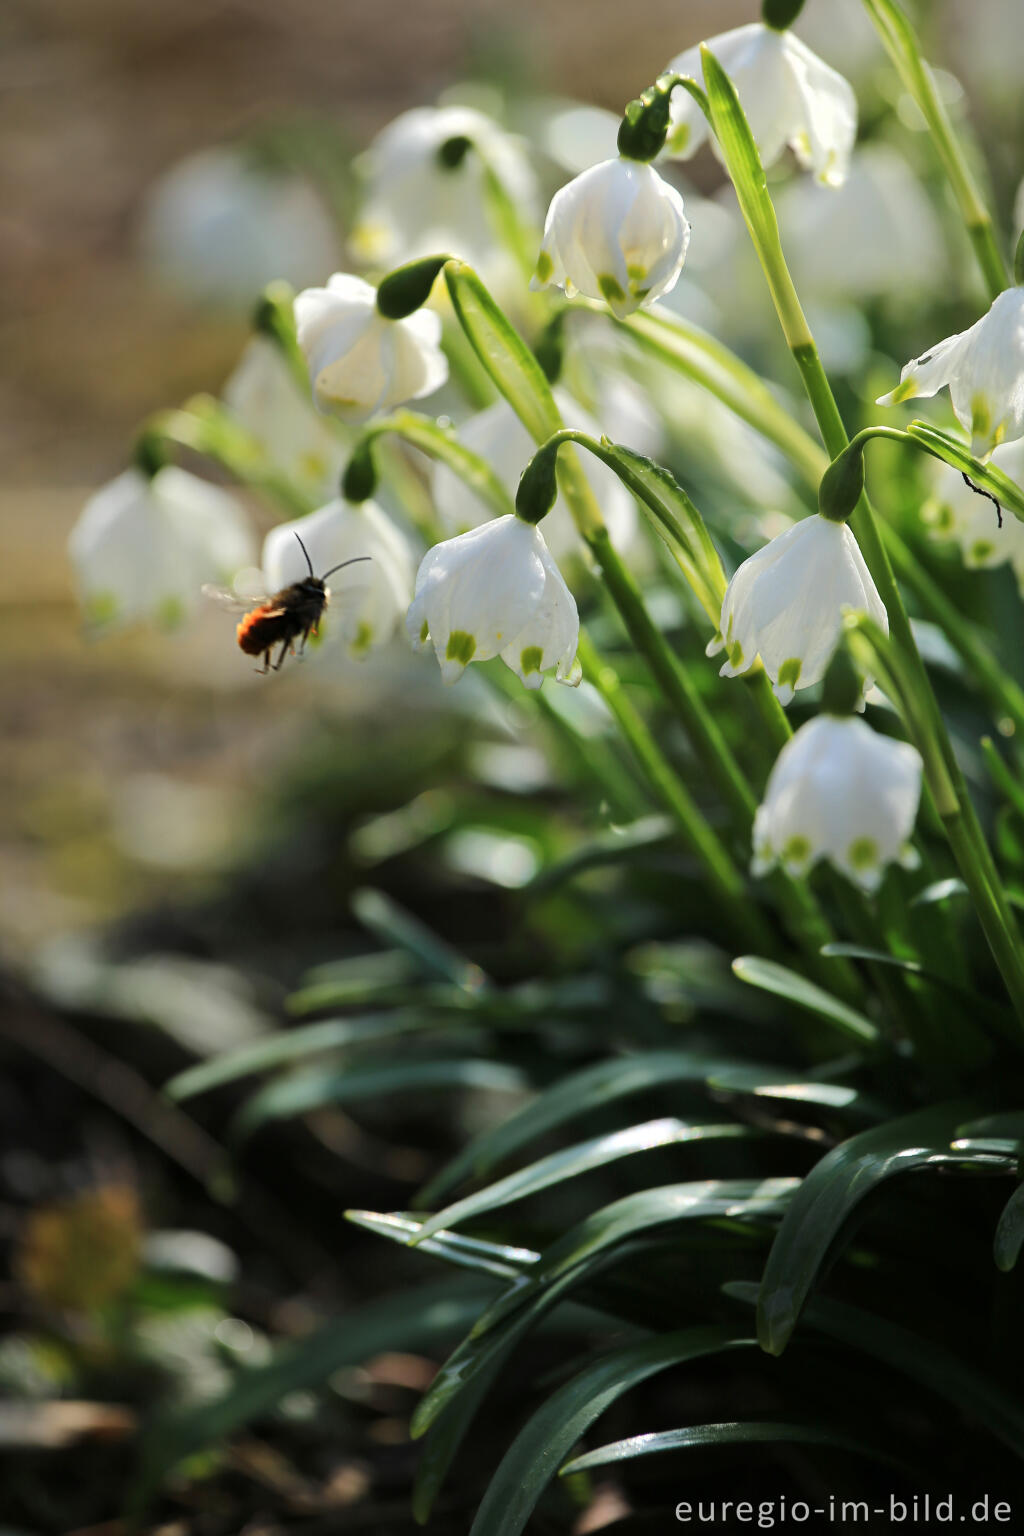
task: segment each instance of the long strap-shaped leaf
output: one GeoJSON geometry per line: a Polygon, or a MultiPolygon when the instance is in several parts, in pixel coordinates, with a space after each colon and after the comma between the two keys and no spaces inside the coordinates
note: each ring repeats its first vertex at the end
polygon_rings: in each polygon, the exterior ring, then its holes
{"type": "Polygon", "coordinates": [[[711,1325],[683,1330],[619,1350],[594,1363],[552,1395],[522,1429],[491,1480],[469,1536],[520,1536],[541,1494],[580,1436],[624,1393],[665,1369],[694,1360],[752,1346],[755,1341],[728,1327],[711,1325]]]}
{"type": "Polygon", "coordinates": [[[843,1450],[889,1465],[905,1468],[907,1463],[894,1455],[888,1446],[853,1435],[841,1429],[810,1422],[741,1421],[697,1425],[638,1435],[602,1446],[575,1458],[560,1469],[560,1477],[639,1457],[690,1448],[759,1444],[793,1444],[814,1445],[843,1450]]]}
{"type": "MultiPolygon", "coordinates": [[[[519,1147],[594,1109],[601,1108],[619,1099],[662,1086],[703,1082],[709,1074],[743,1064],[739,1060],[679,1051],[650,1051],[599,1062],[564,1076],[504,1122],[477,1137],[425,1187],[416,1200],[417,1207],[437,1206],[443,1195],[469,1177],[483,1177],[519,1147]]],[[[768,1071],[786,1071],[776,1067],[768,1071]]]]}
{"type": "MultiPolygon", "coordinates": [[[[878,1361],[922,1385],[952,1404],[958,1412],[974,1418],[1024,1460],[1024,1411],[1018,1394],[1010,1393],[978,1369],[951,1352],[940,1341],[919,1334],[868,1311],[827,1298],[815,1297],[808,1303],[805,1316],[806,1326],[878,1361]]],[[[726,1295],[745,1303],[757,1305],[758,1285],[747,1282],[731,1282],[722,1287],[726,1295]]]]}
{"type": "Polygon", "coordinates": [[[936,1106],[889,1122],[848,1139],[822,1159],[806,1177],[789,1206],[768,1257],[760,1292],[758,1328],[762,1348],[776,1356],[784,1350],[831,1246],[866,1196],[895,1175],[941,1168],[963,1168],[1000,1173],[1012,1172],[1015,1159],[988,1154],[953,1153],[950,1146],[967,1108],[963,1103],[936,1106]]]}

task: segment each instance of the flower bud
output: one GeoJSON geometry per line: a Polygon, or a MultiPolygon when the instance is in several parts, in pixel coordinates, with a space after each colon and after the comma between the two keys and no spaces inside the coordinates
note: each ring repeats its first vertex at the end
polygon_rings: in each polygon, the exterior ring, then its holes
{"type": "Polygon", "coordinates": [[[864,489],[864,478],[863,447],[859,444],[851,444],[833,460],[825,472],[819,485],[818,502],[821,516],[833,522],[843,523],[849,518],[856,506],[864,489]]]}

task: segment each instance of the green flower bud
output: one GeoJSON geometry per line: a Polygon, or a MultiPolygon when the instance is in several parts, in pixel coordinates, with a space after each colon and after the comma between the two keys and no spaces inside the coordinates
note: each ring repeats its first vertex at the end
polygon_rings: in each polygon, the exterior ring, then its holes
{"type": "Polygon", "coordinates": [[[827,668],[823,682],[822,701],[823,710],[829,715],[846,716],[856,714],[863,698],[864,680],[853,660],[845,643],[841,643],[837,648],[827,668]]]}
{"type": "Polygon", "coordinates": [[[555,503],[558,492],[556,473],[559,441],[547,443],[538,449],[523,471],[516,494],[516,516],[526,524],[537,525],[550,512],[555,503]]]}
{"type": "Polygon", "coordinates": [[[862,446],[855,443],[843,451],[829,466],[820,482],[818,498],[820,515],[834,522],[845,523],[852,513],[864,489],[864,471],[862,446]]]}
{"type": "Polygon", "coordinates": [[[803,8],[804,0],[762,0],[762,19],[764,24],[778,31],[785,31],[794,24],[803,8]]]}
{"type": "Polygon", "coordinates": [[[373,438],[367,435],[358,442],[344,470],[341,481],[342,496],[350,503],[359,503],[371,499],[374,495],[377,487],[378,477],[372,451],[373,438]]]}
{"type": "Polygon", "coordinates": [[[460,167],[467,153],[473,146],[472,140],[463,133],[449,138],[440,145],[436,152],[439,165],[445,170],[454,170],[460,167]]]}
{"type": "Polygon", "coordinates": [[[377,289],[376,305],[380,314],[388,319],[397,321],[405,318],[421,308],[428,299],[438,273],[451,258],[445,254],[418,259],[397,268],[383,279],[377,289]]]}

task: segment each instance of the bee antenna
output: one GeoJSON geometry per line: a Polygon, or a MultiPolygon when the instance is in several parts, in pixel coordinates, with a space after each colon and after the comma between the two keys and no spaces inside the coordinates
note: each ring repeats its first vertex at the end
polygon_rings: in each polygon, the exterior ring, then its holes
{"type": "Polygon", "coordinates": [[[310,577],[315,579],[312,563],[305,545],[297,531],[293,530],[296,538],[301,548],[307,563],[310,577]]]}
{"type": "Polygon", "coordinates": [[[331,575],[337,571],[353,563],[357,563],[370,560],[372,557],[365,556],[361,557],[354,557],[345,561],[325,572],[320,579],[324,582],[331,575]]]}

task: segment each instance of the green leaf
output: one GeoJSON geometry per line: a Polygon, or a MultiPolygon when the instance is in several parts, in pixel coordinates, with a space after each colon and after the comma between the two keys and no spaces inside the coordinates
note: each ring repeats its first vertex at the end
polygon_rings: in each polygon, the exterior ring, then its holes
{"type": "Polygon", "coordinates": [[[520,1536],[540,1496],[571,1448],[604,1411],[626,1392],[665,1369],[694,1360],[752,1346],[754,1341],[722,1326],[710,1325],[683,1330],[617,1350],[593,1364],[549,1397],[519,1433],[490,1482],[469,1536],[520,1536]]]}
{"type": "Polygon", "coordinates": [[[876,1045],[881,1037],[876,1026],[862,1014],[794,971],[772,961],[749,955],[739,957],[733,961],[732,970],[738,978],[748,984],[783,998],[812,1013],[862,1045],[876,1045]]]}
{"type": "Polygon", "coordinates": [[[598,458],[610,468],[634,496],[675,559],[717,632],[727,582],[721,559],[700,513],[670,471],[654,461],[604,437],[599,440],[577,429],[566,429],[560,435],[562,440],[576,443],[598,458]]]}
{"type": "Polygon", "coordinates": [[[606,832],[584,842],[570,853],[541,869],[531,880],[525,889],[533,893],[547,890],[592,870],[620,863],[630,862],[672,842],[676,835],[674,822],[666,816],[649,815],[623,826],[614,826],[606,832]]]}
{"type": "Polygon", "coordinates": [[[961,986],[947,977],[925,967],[917,960],[894,955],[888,952],[853,943],[839,942],[830,942],[821,947],[821,954],[827,957],[841,957],[864,960],[871,963],[887,965],[899,969],[941,989],[948,994],[956,995],[976,1009],[979,1001],[977,992],[961,986]]]}
{"type": "Polygon", "coordinates": [[[978,486],[995,497],[1002,507],[1011,511],[1019,519],[1024,520],[1024,492],[1004,471],[990,463],[984,463],[973,456],[968,447],[953,435],[923,421],[915,420],[907,428],[908,434],[934,455],[970,478],[978,486]]]}
{"type": "Polygon", "coordinates": [[[776,1356],[784,1350],[821,1268],[848,1221],[864,1199],[887,1180],[898,1175],[941,1168],[959,1170],[972,1166],[978,1171],[1004,1171],[1006,1159],[952,1152],[950,1144],[966,1106],[948,1104],[929,1108],[873,1128],[843,1142],[824,1157],[803,1180],[784,1217],[769,1254],[762,1281],[759,1308],[759,1334],[763,1349],[776,1356]]]}
{"type": "Polygon", "coordinates": [[[885,1464],[902,1467],[906,1465],[883,1445],[867,1441],[841,1430],[809,1422],[748,1421],[698,1425],[639,1435],[603,1446],[575,1458],[561,1467],[559,1475],[563,1477],[639,1457],[682,1449],[755,1444],[795,1444],[818,1445],[851,1452],[885,1464]]]}
{"type": "Polygon", "coordinates": [[[742,1095],[768,1101],[777,1100],[803,1103],[818,1107],[856,1122],[874,1124],[891,1112],[882,1103],[850,1085],[791,1075],[781,1079],[766,1078],[764,1072],[755,1068],[735,1068],[708,1078],[708,1089],[719,1099],[742,1095]]]}
{"type": "Polygon", "coordinates": [[[301,1115],[331,1105],[339,1105],[411,1090],[471,1088],[520,1093],[530,1086],[522,1071],[506,1064],[475,1058],[455,1059],[431,1058],[386,1064],[376,1062],[339,1070],[313,1068],[272,1081],[248,1099],[231,1124],[230,1139],[235,1142],[248,1137],[269,1121],[301,1115]]]}
{"type": "MultiPolygon", "coordinates": [[[[1017,1394],[1004,1391],[996,1382],[945,1348],[941,1342],[919,1334],[868,1311],[822,1297],[814,1297],[806,1306],[805,1325],[911,1378],[953,1405],[957,1412],[978,1421],[1019,1457],[1024,1458],[1024,1412],[1017,1394]]],[[[755,1306],[758,1302],[759,1288],[754,1282],[728,1282],[722,1289],[727,1296],[755,1306]]]]}
{"type": "MultiPolygon", "coordinates": [[[[504,485],[486,460],[460,442],[453,428],[441,426],[437,420],[409,410],[400,410],[391,415],[375,421],[366,430],[361,441],[366,442],[386,433],[395,434],[432,458],[445,464],[474,492],[493,515],[499,517],[514,512],[513,501],[504,485]]],[[[358,443],[354,452],[360,451],[358,443]]]]}
{"type": "Polygon", "coordinates": [[[513,1346],[511,1340],[505,1353],[496,1356],[458,1396],[432,1425],[424,1440],[416,1471],[412,1497],[413,1515],[418,1524],[426,1524],[445,1478],[466,1434],[513,1346]]]}
{"type": "Polygon", "coordinates": [[[758,374],[719,341],[691,323],[660,308],[636,313],[620,324],[645,351],[701,385],[786,455],[815,495],[829,459],[821,447],[798,423],[793,404],[779,401],[758,374]]]}
{"type": "Polygon", "coordinates": [[[380,890],[363,888],[354,892],[351,899],[353,913],[362,924],[386,945],[406,950],[422,964],[428,974],[452,983],[468,992],[476,992],[488,985],[488,980],[479,966],[470,961],[380,890]]]}
{"type": "Polygon", "coordinates": [[[1024,1183],[1012,1194],[1004,1207],[999,1219],[994,1239],[993,1252],[996,1265],[1002,1272],[1009,1272],[1015,1267],[1024,1241],[1024,1183]]]}
{"type": "Polygon", "coordinates": [[[554,1184],[559,1184],[619,1159],[658,1147],[719,1139],[748,1139],[755,1134],[750,1128],[732,1123],[685,1122],[674,1118],[660,1118],[596,1137],[550,1155],[449,1206],[424,1222],[421,1232],[423,1238],[499,1207],[527,1197],[554,1184]]]}
{"type": "Polygon", "coordinates": [[[416,1206],[435,1206],[446,1192],[470,1177],[483,1177],[519,1147],[584,1114],[640,1092],[674,1084],[702,1082],[708,1074],[738,1064],[734,1061],[689,1052],[651,1051],[603,1061],[564,1076],[499,1125],[481,1134],[441,1171],[417,1197],[416,1206]]]}
{"type": "Polygon", "coordinates": [[[508,321],[472,268],[454,260],[444,267],[445,279],[456,316],[482,365],[535,440],[542,442],[561,429],[562,422],[549,384],[533,353],[508,321]]]}
{"type": "Polygon", "coordinates": [[[142,1443],[140,1472],[133,1493],[133,1506],[141,1512],[167,1473],[182,1460],[213,1444],[271,1410],[289,1392],[322,1386],[339,1367],[358,1364],[384,1350],[428,1350],[466,1328],[490,1293],[480,1282],[453,1276],[432,1285],[386,1297],[366,1305],[308,1335],[298,1343],[279,1349],[268,1363],[243,1369],[225,1392],[187,1408],[159,1414],[147,1429],[142,1443]]]}
{"type": "Polygon", "coordinates": [[[509,1314],[528,1304],[537,1293],[559,1282],[571,1272],[579,1273],[584,1263],[655,1229],[686,1221],[710,1219],[744,1220],[779,1218],[801,1184],[799,1177],[762,1179],[706,1180],[656,1187],[632,1193],[588,1215],[543,1252],[540,1263],[525,1273],[482,1314],[474,1324],[473,1335],[479,1337],[501,1323],[509,1314]]]}
{"type": "Polygon", "coordinates": [[[169,1081],[164,1090],[171,1098],[181,1101],[243,1077],[265,1071],[320,1053],[383,1040],[399,1035],[443,1028],[444,1020],[421,1009],[366,1014],[362,1016],[327,1020],[299,1028],[278,1032],[253,1044],[221,1055],[185,1070],[169,1081]]]}
{"type": "Polygon", "coordinates": [[[421,1251],[459,1267],[471,1269],[503,1279],[515,1281],[532,1266],[540,1261],[540,1254],[527,1248],[504,1245],[445,1231],[439,1232],[428,1238],[421,1238],[423,1223],[417,1218],[401,1213],[381,1213],[351,1209],[345,1212],[345,1218],[355,1225],[406,1246],[418,1245],[421,1251]]]}

